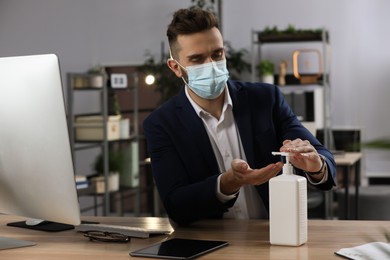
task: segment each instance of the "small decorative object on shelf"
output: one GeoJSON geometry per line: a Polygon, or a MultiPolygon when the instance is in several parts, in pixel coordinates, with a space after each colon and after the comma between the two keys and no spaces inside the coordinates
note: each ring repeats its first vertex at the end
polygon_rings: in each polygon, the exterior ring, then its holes
{"type": "Polygon", "coordinates": [[[295,77],[300,80],[300,84],[318,84],[318,79],[322,76],[323,72],[322,63],[321,53],[316,49],[302,49],[300,50],[295,50],[293,53],[293,72],[295,77]]]}
{"type": "Polygon", "coordinates": [[[83,75],[75,75],[72,79],[72,84],[75,89],[87,88],[89,84],[88,79],[89,78],[83,75]]]}
{"type": "Polygon", "coordinates": [[[76,188],[79,189],[84,189],[89,187],[89,182],[86,176],[80,175],[76,175],[75,178],[76,184],[76,188]]]}
{"type": "MultiPolygon", "coordinates": [[[[112,110],[115,116],[120,116],[119,129],[119,139],[128,139],[130,136],[130,119],[122,116],[121,109],[118,99],[117,93],[113,92],[111,96],[112,104],[112,110]]],[[[126,86],[127,84],[127,76],[126,77],[126,86]]],[[[125,75],[127,74],[117,74],[120,75],[125,75]]]]}
{"type": "Polygon", "coordinates": [[[265,83],[274,84],[274,65],[271,61],[267,60],[261,60],[258,66],[259,75],[261,76],[261,82],[265,83]]]}
{"type": "Polygon", "coordinates": [[[285,79],[287,71],[288,63],[286,60],[282,60],[279,64],[279,69],[278,84],[279,86],[283,86],[286,85],[286,79],[285,79]]]}
{"type": "MultiPolygon", "coordinates": [[[[104,140],[103,121],[103,116],[98,115],[96,116],[80,116],[76,117],[75,123],[76,129],[76,141],[100,141],[104,140]]],[[[120,139],[120,127],[121,115],[111,115],[113,116],[108,116],[106,125],[107,127],[107,140],[111,141],[120,139]]]]}
{"type": "Polygon", "coordinates": [[[128,79],[126,74],[124,73],[111,73],[110,76],[111,87],[113,88],[117,88],[121,89],[129,87],[128,86],[128,79]]]}

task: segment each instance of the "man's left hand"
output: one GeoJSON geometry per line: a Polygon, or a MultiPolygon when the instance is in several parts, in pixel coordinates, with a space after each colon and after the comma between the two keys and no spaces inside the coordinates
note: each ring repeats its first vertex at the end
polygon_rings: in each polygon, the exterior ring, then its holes
{"type": "Polygon", "coordinates": [[[317,172],[321,170],[322,166],[322,161],[318,153],[315,149],[310,143],[310,142],[306,140],[302,140],[298,138],[294,140],[285,140],[282,147],[280,149],[281,152],[287,152],[293,154],[289,157],[291,164],[295,167],[307,172],[317,172]]]}

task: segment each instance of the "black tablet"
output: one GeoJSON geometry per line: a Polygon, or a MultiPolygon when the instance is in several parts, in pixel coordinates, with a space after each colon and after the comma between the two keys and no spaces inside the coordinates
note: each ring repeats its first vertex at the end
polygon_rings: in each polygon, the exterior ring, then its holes
{"type": "Polygon", "coordinates": [[[228,242],[224,241],[198,240],[193,239],[189,239],[173,238],[147,247],[145,248],[130,252],[130,256],[136,256],[156,258],[165,259],[192,259],[199,256],[222,247],[228,245],[228,242]]]}

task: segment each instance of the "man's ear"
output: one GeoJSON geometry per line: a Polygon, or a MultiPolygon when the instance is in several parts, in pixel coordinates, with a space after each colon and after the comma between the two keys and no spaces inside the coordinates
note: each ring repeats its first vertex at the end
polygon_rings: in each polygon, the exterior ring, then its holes
{"type": "Polygon", "coordinates": [[[179,65],[174,59],[170,58],[168,58],[167,61],[167,65],[175,74],[178,78],[182,78],[183,74],[181,69],[179,65]]]}

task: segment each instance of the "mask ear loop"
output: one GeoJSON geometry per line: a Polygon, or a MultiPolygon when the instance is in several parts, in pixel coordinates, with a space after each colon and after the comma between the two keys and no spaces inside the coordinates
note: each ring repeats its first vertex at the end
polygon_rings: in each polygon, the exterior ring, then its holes
{"type": "Polygon", "coordinates": [[[174,60],[172,54],[170,46],[169,48],[169,57],[170,55],[169,59],[171,60],[174,60]]]}
{"type": "MultiPolygon", "coordinates": [[[[169,59],[175,61],[182,69],[186,70],[177,60],[173,58],[170,46],[169,49],[169,55],[170,55],[169,59]]],[[[184,76],[181,77],[184,82],[187,86],[189,86],[188,82],[185,80],[184,76]]]]}

